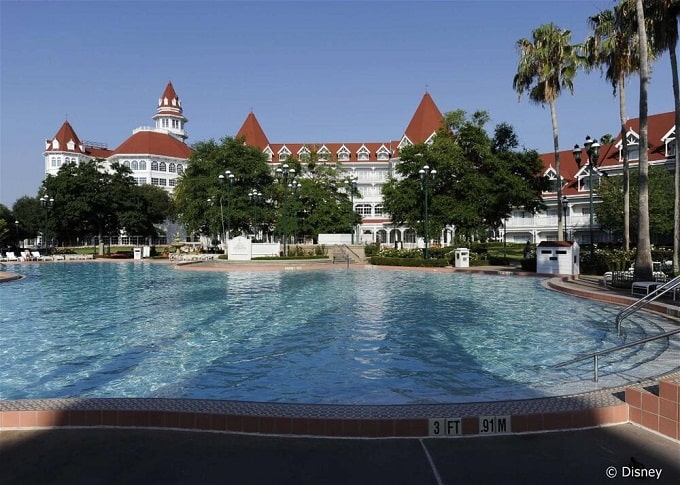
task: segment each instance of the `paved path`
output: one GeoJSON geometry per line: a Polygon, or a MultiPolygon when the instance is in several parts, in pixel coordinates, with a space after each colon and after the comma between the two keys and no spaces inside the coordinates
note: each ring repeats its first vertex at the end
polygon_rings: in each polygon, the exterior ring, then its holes
{"type": "Polygon", "coordinates": [[[648,478],[647,483],[680,484],[680,443],[659,436],[630,424],[568,432],[477,438],[429,439],[324,439],[152,430],[118,429],[55,429],[47,431],[10,431],[0,433],[0,484],[165,484],[296,484],[351,484],[418,484],[563,484],[632,483],[624,475],[632,473],[631,457],[646,467],[645,473],[661,469],[660,480],[648,478]],[[616,471],[617,479],[608,479],[607,469],[616,471]]]}

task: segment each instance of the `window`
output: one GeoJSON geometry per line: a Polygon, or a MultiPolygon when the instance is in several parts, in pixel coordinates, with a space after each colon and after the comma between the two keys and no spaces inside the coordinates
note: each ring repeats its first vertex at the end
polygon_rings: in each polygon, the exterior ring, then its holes
{"type": "Polygon", "coordinates": [[[144,177],[135,177],[134,179],[137,185],[143,185],[147,183],[147,179],[144,177]]]}
{"type": "Polygon", "coordinates": [[[172,173],[176,173],[176,167],[174,163],[170,163],[168,167],[168,172],[172,173]]]}
{"type": "Polygon", "coordinates": [[[372,209],[370,204],[357,204],[355,208],[356,213],[357,213],[363,216],[370,216],[372,212],[372,209]]]}
{"type": "Polygon", "coordinates": [[[128,168],[130,168],[130,161],[126,160],[124,161],[123,161],[122,165],[128,168]]]}
{"type": "Polygon", "coordinates": [[[376,205],[374,209],[375,216],[382,216],[383,214],[383,206],[381,205],[376,205]]]}
{"type": "Polygon", "coordinates": [[[348,161],[350,157],[350,153],[348,149],[344,146],[339,150],[338,155],[338,160],[341,161],[348,161]]]}
{"type": "Polygon", "coordinates": [[[132,170],[138,170],[139,168],[139,162],[135,160],[133,160],[130,165],[132,170]]]}
{"type": "Polygon", "coordinates": [[[57,157],[53,157],[55,156],[51,157],[51,167],[57,167],[58,165],[58,161],[57,157]]]}
{"type": "Polygon", "coordinates": [[[163,118],[162,121],[162,127],[164,128],[168,128],[168,120],[165,118],[163,118]]]}
{"type": "Polygon", "coordinates": [[[142,160],[143,161],[139,161],[139,170],[145,170],[147,169],[146,165],[146,161],[142,160]]]}
{"type": "Polygon", "coordinates": [[[161,162],[160,161],[158,170],[161,171],[165,172],[166,170],[166,164],[165,162],[161,162]]]}
{"type": "Polygon", "coordinates": [[[675,156],[676,146],[676,139],[672,139],[667,141],[666,146],[666,156],[669,157],[675,156]]]}
{"type": "Polygon", "coordinates": [[[404,242],[409,243],[415,243],[416,241],[416,234],[415,230],[411,229],[407,229],[404,233],[404,242]]]}
{"type": "Polygon", "coordinates": [[[366,147],[362,147],[358,152],[357,155],[357,159],[360,161],[364,161],[368,160],[370,156],[370,152],[369,151],[366,147]]]}
{"type": "Polygon", "coordinates": [[[324,147],[317,152],[319,161],[328,161],[330,153],[330,151],[325,147],[324,147]]]}
{"type": "Polygon", "coordinates": [[[171,187],[175,187],[176,185],[176,179],[169,179],[168,181],[168,185],[171,187]]]}
{"type": "Polygon", "coordinates": [[[160,184],[160,180],[161,179],[152,177],[151,180],[151,184],[154,185],[159,186],[160,184]]]}
{"type": "Polygon", "coordinates": [[[154,171],[158,171],[158,162],[156,161],[152,161],[151,164],[151,170],[154,171]]]}
{"type": "Polygon", "coordinates": [[[628,145],[628,159],[631,160],[639,160],[639,145],[635,144],[636,145],[628,145]]]}
{"type": "Polygon", "coordinates": [[[377,156],[378,154],[378,160],[389,160],[389,151],[383,148],[382,148],[378,151],[377,156]]]}
{"type": "Polygon", "coordinates": [[[158,185],[162,186],[166,186],[167,184],[167,179],[163,178],[159,178],[159,183],[158,185]]]}
{"type": "Polygon", "coordinates": [[[177,173],[179,174],[183,174],[183,165],[181,164],[177,164],[177,173]]]}
{"type": "Polygon", "coordinates": [[[180,129],[179,120],[173,119],[172,122],[172,128],[176,129],[180,129]]]}

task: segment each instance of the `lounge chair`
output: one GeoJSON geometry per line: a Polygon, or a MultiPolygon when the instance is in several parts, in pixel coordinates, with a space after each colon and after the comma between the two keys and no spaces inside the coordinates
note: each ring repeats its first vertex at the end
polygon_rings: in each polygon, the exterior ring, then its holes
{"type": "Polygon", "coordinates": [[[40,261],[53,260],[55,259],[51,256],[42,256],[39,251],[32,251],[31,254],[35,260],[40,261]]]}
{"type": "Polygon", "coordinates": [[[6,257],[7,261],[20,261],[20,260],[12,251],[8,251],[6,254],[6,257]]]}

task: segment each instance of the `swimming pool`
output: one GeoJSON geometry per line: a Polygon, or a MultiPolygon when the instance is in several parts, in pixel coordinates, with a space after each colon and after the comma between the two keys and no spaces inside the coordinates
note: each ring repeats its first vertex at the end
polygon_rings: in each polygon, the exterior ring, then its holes
{"type": "MultiPolygon", "coordinates": [[[[183,272],[166,265],[143,262],[19,264],[10,268],[28,278],[0,286],[3,331],[0,335],[0,399],[75,397],[165,397],[329,404],[385,404],[446,403],[517,399],[593,390],[591,362],[555,370],[550,366],[579,354],[614,346],[622,341],[616,334],[614,319],[618,308],[545,290],[536,278],[397,271],[355,271],[183,272]]],[[[666,339],[601,358],[599,386],[614,385],[659,374],[673,370],[659,358],[673,350],[666,339]]],[[[625,325],[629,340],[660,331],[667,323],[663,318],[641,313],[625,325]]]]}

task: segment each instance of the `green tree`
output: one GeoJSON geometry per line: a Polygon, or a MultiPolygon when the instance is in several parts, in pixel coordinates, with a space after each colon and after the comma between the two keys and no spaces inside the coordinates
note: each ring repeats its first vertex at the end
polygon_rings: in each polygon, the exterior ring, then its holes
{"type": "Polygon", "coordinates": [[[41,207],[39,198],[24,196],[16,200],[12,208],[13,216],[14,220],[19,221],[19,239],[35,239],[45,229],[44,225],[45,221],[45,209],[41,207]]]}
{"type": "Polygon", "coordinates": [[[558,218],[558,240],[563,240],[563,232],[564,226],[562,206],[562,183],[559,179],[561,172],[559,149],[559,137],[555,102],[564,88],[573,93],[573,80],[576,74],[579,61],[577,56],[576,49],[571,44],[571,31],[563,30],[549,22],[532,31],[532,40],[524,38],[517,41],[516,45],[520,55],[517,72],[513,80],[513,87],[520,97],[527,91],[530,100],[541,105],[548,104],[550,108],[553,133],[553,138],[555,166],[558,176],[557,190],[558,218]]]}
{"type": "Polygon", "coordinates": [[[467,237],[485,233],[488,228],[498,228],[515,207],[521,207],[532,213],[544,207],[540,193],[548,188],[548,181],[540,175],[544,169],[536,151],[517,151],[517,138],[511,126],[503,122],[495,128],[494,137],[489,136],[484,129],[484,124],[489,119],[485,112],[476,112],[468,119],[462,111],[445,115],[448,126],[454,127],[455,135],[447,129],[441,129],[430,145],[423,144],[406,147],[400,153],[401,161],[396,168],[397,176],[390,179],[383,188],[384,205],[394,224],[407,224],[420,234],[424,234],[424,196],[418,172],[425,164],[438,172],[429,185],[429,203],[428,234],[438,234],[446,225],[454,225],[459,234],[467,237]],[[456,117],[455,123],[448,123],[456,117]]]}
{"type": "Polygon", "coordinates": [[[159,235],[158,225],[173,215],[173,209],[172,200],[167,191],[160,187],[146,184],[138,186],[136,185],[131,187],[131,193],[126,205],[121,211],[119,218],[120,224],[127,234],[142,236],[149,238],[155,237],[159,235]]]}
{"type": "MultiPolygon", "coordinates": [[[[653,228],[652,238],[653,244],[659,244],[669,239],[673,232],[673,200],[674,184],[673,175],[664,167],[650,167],[649,174],[649,211],[650,227],[653,228]]],[[[621,177],[605,177],[597,189],[597,193],[601,201],[595,208],[595,213],[598,222],[603,229],[610,232],[616,240],[622,240],[624,232],[622,213],[623,209],[623,181],[621,177]]],[[[631,173],[631,187],[631,226],[633,230],[630,237],[637,239],[638,189],[637,174],[631,173]]]]}
{"type": "Polygon", "coordinates": [[[223,242],[226,235],[227,229],[231,229],[232,235],[250,231],[250,223],[252,219],[252,205],[249,194],[254,188],[263,194],[260,215],[262,228],[271,224],[274,215],[271,202],[273,198],[273,179],[265,155],[258,149],[245,144],[243,140],[224,136],[219,143],[214,140],[195,142],[187,168],[179,179],[174,191],[174,204],[178,220],[186,226],[189,232],[210,236],[221,234],[223,242]],[[229,174],[233,175],[230,182],[229,174]]]}
{"type": "MultiPolygon", "coordinates": [[[[354,211],[350,200],[362,197],[355,184],[349,183],[351,174],[345,170],[335,161],[321,160],[319,154],[312,147],[309,154],[302,160],[291,157],[287,162],[291,168],[296,170],[296,179],[300,186],[296,193],[288,201],[287,210],[291,225],[286,231],[290,234],[306,235],[317,241],[320,233],[328,234],[349,233],[356,224],[361,224],[361,216],[354,211]]],[[[279,183],[277,189],[279,197],[283,197],[282,187],[279,183]]]]}
{"type": "Polygon", "coordinates": [[[63,165],[56,175],[47,175],[39,191],[39,197],[46,195],[54,199],[54,205],[49,210],[47,221],[48,240],[55,239],[64,243],[81,243],[85,238],[94,234],[98,235],[100,243],[99,253],[103,255],[104,243],[104,235],[111,235],[124,228],[120,218],[128,211],[138,209],[133,206],[136,185],[130,169],[114,162],[108,170],[104,169],[102,160],[97,159],[76,164],[72,163],[63,165]]]}

